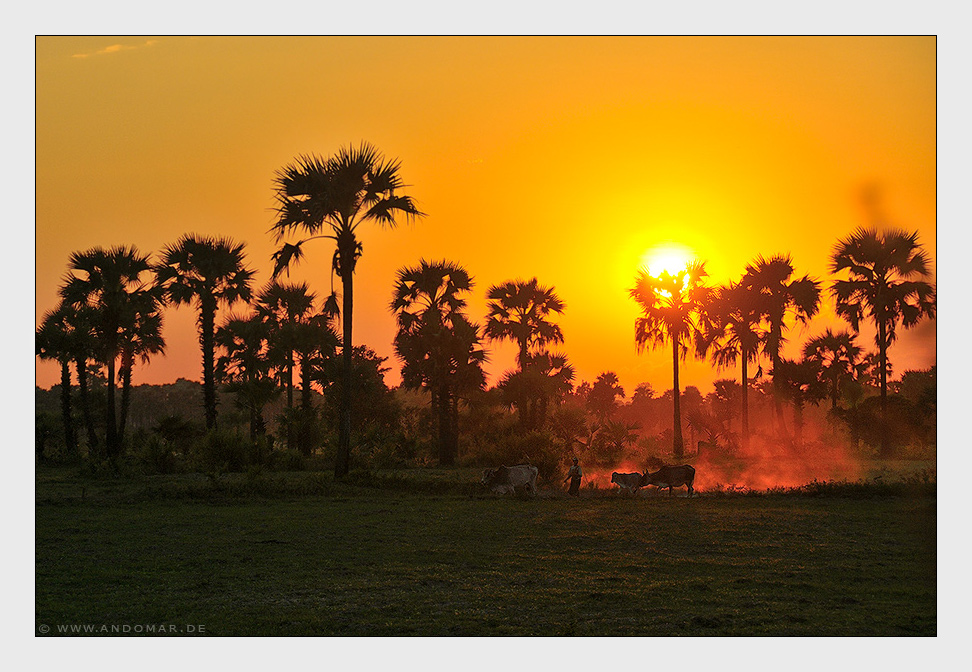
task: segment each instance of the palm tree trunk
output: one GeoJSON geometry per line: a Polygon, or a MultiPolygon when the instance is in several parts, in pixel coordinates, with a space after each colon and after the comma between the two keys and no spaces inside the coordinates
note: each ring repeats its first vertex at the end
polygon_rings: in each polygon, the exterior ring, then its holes
{"type": "Polygon", "coordinates": [[[748,404],[748,352],[743,348],[742,355],[742,447],[748,450],[750,437],[748,404]]]}
{"type": "Polygon", "coordinates": [[[86,360],[81,358],[75,360],[75,369],[78,380],[79,394],[79,398],[88,439],[88,450],[89,458],[95,458],[99,451],[99,443],[92,416],[88,394],[88,390],[86,360]]]}
{"type": "Polygon", "coordinates": [[[341,273],[343,288],[343,309],[342,322],[343,332],[342,355],[343,364],[341,393],[339,408],[339,436],[335,467],[335,477],[340,478],[348,474],[350,466],[352,403],[353,358],[352,333],[353,301],[353,246],[349,253],[343,247],[340,253],[342,262],[341,273]]]}
{"type": "Polygon", "coordinates": [[[878,324],[879,330],[879,373],[880,379],[881,413],[880,448],[880,455],[885,458],[889,457],[891,453],[888,430],[887,401],[887,329],[885,319],[880,319],[878,324]]]}
{"type": "Polygon", "coordinates": [[[109,353],[107,357],[106,406],[105,416],[106,428],[106,452],[109,460],[114,464],[121,451],[118,443],[115,406],[115,357],[114,348],[109,348],[109,353]]]}
{"type": "Polygon", "coordinates": [[[794,424],[794,443],[797,448],[802,448],[803,416],[803,401],[798,399],[794,401],[794,416],[793,420],[794,424]]]}
{"type": "Polygon", "coordinates": [[[302,355],[300,361],[301,393],[301,406],[299,414],[298,435],[298,446],[301,453],[305,455],[310,455],[312,448],[310,436],[311,436],[310,428],[312,407],[311,394],[311,387],[309,366],[306,355],[302,355]]]}
{"type": "Polygon", "coordinates": [[[451,466],[453,463],[451,447],[450,432],[451,425],[450,416],[451,407],[449,390],[446,384],[440,384],[438,394],[438,406],[437,410],[438,424],[439,463],[443,466],[451,466]]]}
{"type": "Polygon", "coordinates": [[[780,360],[779,353],[775,352],[772,358],[774,374],[773,381],[773,395],[776,419],[778,435],[780,439],[786,436],[787,432],[785,423],[783,406],[781,398],[782,394],[775,373],[777,371],[780,360]]]}
{"type": "Polygon", "coordinates": [[[215,429],[217,417],[215,385],[215,368],[214,364],[215,352],[215,324],[216,302],[215,298],[211,296],[201,296],[201,330],[200,339],[203,361],[203,385],[205,418],[207,430],[215,429]]]}
{"type": "Polygon", "coordinates": [[[680,410],[680,393],[678,371],[678,347],[679,343],[677,338],[673,338],[673,409],[673,454],[676,460],[681,460],[684,453],[684,445],[681,425],[680,410]]]}
{"type": "Polygon", "coordinates": [[[61,394],[62,420],[65,436],[65,442],[68,454],[73,457],[77,454],[77,442],[71,414],[71,387],[70,362],[68,358],[61,360],[61,394]]]}
{"type": "Polygon", "coordinates": [[[123,442],[125,433],[130,402],[130,393],[134,355],[131,351],[123,351],[121,371],[122,389],[119,425],[119,440],[123,442]]]}

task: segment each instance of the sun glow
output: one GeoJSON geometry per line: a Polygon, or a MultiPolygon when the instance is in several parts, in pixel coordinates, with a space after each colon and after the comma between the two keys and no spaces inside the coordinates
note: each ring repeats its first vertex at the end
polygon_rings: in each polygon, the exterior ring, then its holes
{"type": "Polygon", "coordinates": [[[678,243],[663,243],[654,246],[644,253],[641,258],[641,265],[652,277],[658,277],[664,272],[674,275],[681,271],[685,270],[688,264],[696,255],[687,247],[678,243]]]}

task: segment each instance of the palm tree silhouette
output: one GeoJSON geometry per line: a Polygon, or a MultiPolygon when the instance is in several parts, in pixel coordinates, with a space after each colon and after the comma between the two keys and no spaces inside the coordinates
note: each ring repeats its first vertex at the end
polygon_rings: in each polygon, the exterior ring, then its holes
{"type": "Polygon", "coordinates": [[[678,377],[678,362],[686,358],[689,347],[699,330],[699,320],[708,301],[711,290],[702,283],[707,274],[704,262],[696,260],[687,265],[686,269],[673,275],[664,270],[659,277],[650,276],[647,270],[640,270],[635,285],[628,293],[638,304],[644,316],[636,319],[635,328],[635,341],[638,352],[643,352],[646,347],[657,348],[671,344],[673,365],[673,452],[676,459],[681,459],[684,454],[684,444],[681,425],[680,402],[680,391],[678,377]]]}
{"type": "Polygon", "coordinates": [[[162,287],[169,301],[176,305],[194,305],[198,312],[199,339],[202,353],[204,408],[207,429],[215,428],[217,419],[215,373],[215,318],[220,305],[231,306],[238,301],[248,302],[251,297],[251,283],[254,272],[244,267],[244,245],[227,239],[185,233],[177,242],[165,247],[155,270],[158,284],[162,287]]]}
{"type": "Polygon", "coordinates": [[[121,338],[121,346],[122,350],[119,373],[121,378],[122,386],[119,425],[119,435],[124,436],[129,408],[133,368],[137,357],[143,363],[148,363],[153,355],[165,353],[165,343],[162,333],[162,313],[158,310],[153,310],[152,303],[160,302],[159,291],[140,294],[133,297],[133,303],[142,302],[142,306],[132,305],[131,310],[131,319],[125,321],[126,325],[121,338]]]}
{"type": "Polygon", "coordinates": [[[282,283],[274,280],[261,290],[257,297],[256,310],[269,329],[269,355],[279,372],[278,376],[287,394],[287,409],[293,408],[293,393],[294,389],[293,374],[296,363],[295,356],[298,345],[298,325],[310,318],[314,311],[315,295],[306,283],[282,283]]]}
{"type": "Polygon", "coordinates": [[[474,285],[472,278],[464,268],[457,264],[445,261],[430,263],[423,259],[416,267],[404,267],[398,271],[390,308],[397,318],[398,328],[394,343],[396,353],[403,362],[402,372],[403,384],[413,389],[424,387],[430,391],[432,407],[437,426],[440,464],[452,465],[457,455],[458,443],[457,423],[459,394],[472,388],[480,388],[486,382],[481,366],[485,359],[485,353],[479,344],[478,326],[470,322],[463,312],[467,302],[461,295],[470,291],[474,285]]]}
{"type": "Polygon", "coordinates": [[[162,293],[143,278],[143,274],[148,275],[152,268],[146,255],[140,254],[135,247],[118,246],[108,249],[97,247],[84,252],[75,252],[70,257],[68,274],[60,291],[62,299],[67,303],[78,308],[88,307],[96,342],[95,359],[106,365],[107,372],[105,453],[109,461],[116,466],[122,445],[122,436],[117,423],[115,397],[116,362],[123,354],[123,349],[138,324],[157,320],[162,307],[162,293]]]}
{"type": "MultiPolygon", "coordinates": [[[[790,254],[778,254],[767,258],[760,255],[751,263],[747,265],[741,284],[759,293],[762,301],[762,311],[767,327],[763,350],[769,357],[774,370],[779,363],[783,346],[786,342],[787,316],[792,315],[803,324],[817,313],[820,299],[820,283],[807,275],[793,279],[794,269],[790,254]]],[[[778,430],[782,434],[786,432],[781,401],[778,394],[774,394],[774,400],[778,430]]],[[[774,391],[779,393],[780,389],[774,380],[774,391]]]]}
{"type": "Polygon", "coordinates": [[[575,374],[574,367],[569,363],[565,354],[541,350],[527,355],[525,368],[521,371],[508,371],[496,386],[503,392],[507,402],[517,407],[523,427],[530,430],[540,429],[545,426],[551,400],[559,400],[572,390],[575,374]]]}
{"type": "Polygon", "coordinates": [[[60,383],[62,420],[66,447],[69,455],[77,455],[77,440],[72,418],[71,394],[72,394],[70,365],[74,360],[71,335],[72,327],[71,316],[72,308],[62,302],[58,307],[45,313],[40,327],[36,330],[35,341],[35,353],[41,360],[52,360],[59,363],[61,371],[60,383]]]}
{"type": "MultiPolygon", "coordinates": [[[[549,320],[552,313],[562,314],[566,306],[552,288],[540,285],[536,277],[528,281],[514,280],[490,287],[487,293],[487,308],[488,312],[485,335],[492,340],[510,340],[518,347],[517,360],[519,371],[508,373],[502,382],[507,394],[518,408],[520,421],[524,427],[534,427],[537,419],[535,409],[530,407],[531,392],[537,390],[548,374],[540,372],[531,375],[530,370],[533,363],[544,363],[543,358],[537,359],[539,355],[546,355],[548,364],[550,355],[546,350],[546,345],[565,342],[561,328],[549,320]]],[[[559,370],[567,366],[565,357],[563,362],[554,367],[559,370]]],[[[568,368],[565,372],[572,379],[574,369],[568,368]]]]}
{"type": "Polygon", "coordinates": [[[882,456],[890,455],[890,445],[887,433],[887,393],[888,365],[887,350],[896,338],[896,327],[899,321],[904,328],[912,328],[923,318],[936,317],[936,298],[934,285],[922,279],[931,276],[928,259],[918,240],[917,231],[910,233],[897,228],[888,228],[880,232],[874,227],[860,227],[846,238],[838,241],[831,255],[831,272],[836,275],[846,271],[849,278],[834,281],[832,291],[837,303],[837,314],[849,321],[854,331],[858,333],[861,320],[869,319],[876,327],[875,342],[878,348],[882,425],[880,452],[882,456]]]}
{"type": "Polygon", "coordinates": [[[341,276],[343,291],[342,340],[343,378],[339,417],[339,442],[334,474],[341,478],[348,473],[350,464],[352,360],[353,276],[362,248],[357,236],[357,228],[362,222],[371,221],[391,227],[397,224],[396,217],[401,216],[411,219],[423,215],[409,196],[395,193],[405,186],[399,174],[400,165],[397,160],[387,160],[370,144],[362,142],[358,148],[341,148],[335,156],[325,159],[311,155],[301,156],[277,172],[275,179],[278,203],[278,218],[272,229],[278,242],[296,229],[311,236],[293,243],[286,242],[274,255],[273,278],[303,258],[303,244],[318,237],[335,240],[336,249],[332,259],[332,271],[341,276]]]}
{"type": "Polygon", "coordinates": [[[793,445],[798,448],[802,447],[804,422],[803,409],[808,402],[816,404],[827,396],[827,389],[825,384],[821,381],[820,366],[817,361],[810,359],[805,359],[798,361],[781,357],[778,363],[772,372],[774,381],[778,381],[778,388],[784,397],[790,400],[793,406],[793,422],[794,428],[793,445]]]}
{"type": "Polygon", "coordinates": [[[488,313],[485,335],[492,340],[510,340],[518,346],[518,365],[523,372],[531,350],[538,350],[551,343],[563,343],[564,339],[560,326],[548,320],[551,313],[563,313],[566,304],[555,294],[553,289],[539,284],[536,277],[528,281],[514,280],[490,287],[487,293],[488,302],[487,307],[488,313]]]}
{"type": "Polygon", "coordinates": [[[716,288],[711,294],[709,304],[703,312],[702,329],[697,333],[696,348],[700,356],[706,356],[710,350],[713,361],[719,369],[735,365],[737,358],[741,360],[742,431],[741,436],[743,448],[748,447],[750,436],[748,397],[749,386],[748,365],[757,361],[760,347],[766,343],[767,333],[759,327],[762,319],[760,295],[747,285],[731,282],[727,285],[716,288]]]}
{"type": "Polygon", "coordinates": [[[855,379],[862,351],[856,344],[854,335],[846,331],[835,332],[828,328],[824,333],[809,340],[804,344],[803,355],[805,360],[814,362],[818,365],[821,379],[827,386],[833,409],[837,409],[842,387],[847,382],[855,379]]]}
{"type": "Polygon", "coordinates": [[[257,313],[248,316],[233,314],[228,315],[216,333],[216,344],[226,353],[217,360],[217,370],[228,382],[228,389],[237,395],[237,405],[248,413],[250,441],[265,433],[266,427],[262,413],[264,408],[279,391],[270,374],[270,363],[268,357],[268,342],[270,335],[270,327],[257,313]]]}

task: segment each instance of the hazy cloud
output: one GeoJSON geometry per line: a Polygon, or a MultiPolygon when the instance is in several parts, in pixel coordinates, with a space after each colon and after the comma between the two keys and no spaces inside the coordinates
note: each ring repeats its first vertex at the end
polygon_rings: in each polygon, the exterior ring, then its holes
{"type": "Polygon", "coordinates": [[[152,46],[158,43],[158,40],[149,40],[144,43],[137,45],[130,45],[116,44],[108,46],[95,52],[74,54],[72,58],[87,58],[92,56],[112,54],[124,51],[133,50],[152,46]]]}

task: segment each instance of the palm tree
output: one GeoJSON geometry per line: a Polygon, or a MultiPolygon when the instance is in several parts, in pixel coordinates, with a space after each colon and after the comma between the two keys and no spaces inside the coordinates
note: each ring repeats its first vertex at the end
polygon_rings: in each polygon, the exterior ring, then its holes
{"type": "Polygon", "coordinates": [[[313,313],[316,296],[305,283],[283,283],[272,281],[260,291],[257,297],[256,308],[261,318],[268,326],[269,355],[278,370],[278,376],[287,393],[287,409],[293,408],[293,372],[296,364],[295,356],[298,345],[298,325],[308,321],[313,313]]]}
{"type": "Polygon", "coordinates": [[[550,402],[560,400],[572,390],[575,373],[574,368],[568,361],[566,355],[544,350],[527,355],[524,371],[508,371],[497,385],[503,393],[508,403],[517,407],[521,425],[527,430],[536,430],[545,426],[550,402]]]}
{"type": "Polygon", "coordinates": [[[707,274],[704,262],[697,260],[690,263],[685,270],[673,275],[666,271],[662,272],[659,277],[650,276],[646,269],[639,272],[635,286],[629,290],[629,295],[636,301],[644,314],[635,321],[635,341],[639,354],[647,347],[663,347],[672,344],[674,406],[673,417],[673,451],[676,459],[682,459],[684,448],[680,412],[680,391],[678,377],[678,362],[686,358],[690,344],[699,330],[699,320],[708,301],[711,290],[702,283],[707,274]]]}
{"type": "Polygon", "coordinates": [[[861,320],[868,319],[876,326],[875,342],[878,348],[882,422],[881,443],[881,456],[889,456],[890,446],[887,434],[887,408],[888,348],[895,341],[898,322],[905,328],[911,328],[927,317],[933,319],[936,315],[936,294],[934,285],[923,279],[931,276],[927,255],[918,241],[917,231],[910,233],[893,227],[880,232],[874,227],[862,227],[837,243],[831,255],[830,271],[836,275],[847,271],[848,278],[834,281],[832,291],[837,303],[837,314],[849,321],[854,331],[858,333],[861,320]]]}
{"type": "Polygon", "coordinates": [[[782,358],[772,372],[774,381],[783,395],[792,402],[794,411],[793,422],[794,428],[793,445],[798,448],[802,446],[802,437],[804,424],[803,410],[806,403],[817,403],[827,396],[826,385],[821,381],[820,366],[817,361],[806,359],[799,361],[782,358]]]}
{"type": "Polygon", "coordinates": [[[548,320],[551,313],[561,314],[566,306],[552,289],[539,284],[537,278],[528,281],[514,280],[490,287],[487,293],[488,303],[488,315],[485,333],[488,338],[495,340],[510,340],[518,346],[517,362],[523,372],[531,350],[538,350],[551,343],[563,343],[564,339],[560,326],[548,320]]]}
{"type": "Polygon", "coordinates": [[[432,407],[438,430],[440,464],[451,465],[457,455],[458,441],[457,423],[459,394],[473,388],[480,389],[486,380],[481,367],[486,355],[479,345],[478,326],[470,322],[463,312],[467,302],[461,295],[470,291],[474,284],[467,271],[458,264],[445,261],[430,263],[423,259],[418,266],[401,268],[398,272],[390,308],[397,317],[398,329],[394,342],[396,353],[403,362],[402,374],[404,386],[414,389],[422,387],[430,391],[432,407]]]}
{"type": "MultiPolygon", "coordinates": [[[[820,283],[807,275],[794,279],[794,267],[790,254],[777,254],[766,259],[761,255],[753,262],[747,265],[741,284],[758,293],[761,299],[763,316],[767,323],[766,335],[762,350],[769,356],[773,369],[778,366],[786,339],[787,317],[791,315],[804,324],[817,313],[820,299],[820,283]]],[[[777,423],[780,433],[785,432],[782,405],[778,395],[774,395],[777,423]]],[[[780,388],[774,383],[774,391],[779,392],[780,388]]]]}
{"type": "Polygon", "coordinates": [[[766,343],[767,333],[760,328],[761,318],[760,295],[745,284],[731,282],[714,290],[711,295],[709,305],[703,312],[703,329],[697,333],[696,348],[699,354],[704,357],[711,351],[713,361],[719,369],[735,365],[737,358],[741,360],[742,434],[742,446],[747,449],[750,436],[748,394],[750,385],[748,365],[757,361],[760,347],[766,343]]]}
{"type": "Polygon", "coordinates": [[[120,370],[122,389],[119,429],[119,435],[124,435],[129,407],[133,368],[136,358],[147,364],[153,355],[165,353],[165,343],[162,333],[162,315],[160,311],[152,309],[152,303],[160,302],[158,290],[136,296],[133,300],[143,302],[142,307],[132,305],[132,319],[127,321],[127,325],[122,336],[122,352],[120,370]]]}
{"type": "Polygon", "coordinates": [[[332,270],[341,277],[343,290],[342,343],[343,379],[339,418],[339,442],[334,474],[339,478],[348,474],[350,462],[352,360],[353,276],[362,248],[357,236],[357,228],[362,222],[371,221],[391,227],[396,225],[398,215],[411,219],[423,215],[409,196],[395,193],[405,186],[399,174],[400,165],[397,160],[386,160],[371,144],[363,143],[357,148],[341,148],[335,156],[325,159],[311,155],[301,156],[277,172],[275,180],[278,203],[278,219],[272,228],[278,242],[296,229],[310,236],[294,243],[286,242],[274,255],[273,278],[303,258],[303,244],[318,237],[335,240],[336,249],[332,259],[332,270]]]}
{"type": "Polygon", "coordinates": [[[833,332],[829,327],[824,333],[807,341],[803,349],[804,360],[815,362],[819,367],[821,379],[827,386],[833,409],[837,410],[842,388],[847,381],[854,380],[859,366],[862,350],[855,342],[855,336],[847,331],[833,332]]]}
{"type": "Polygon", "coordinates": [[[62,303],[55,309],[44,314],[41,326],[37,329],[35,339],[35,354],[43,360],[53,360],[58,362],[61,368],[61,399],[62,421],[66,447],[69,455],[77,455],[77,439],[72,419],[71,396],[71,377],[70,366],[74,357],[71,340],[71,307],[62,303]]]}
{"type": "Polygon", "coordinates": [[[255,441],[258,436],[265,434],[266,428],[262,413],[264,408],[279,390],[270,375],[270,365],[267,352],[270,327],[258,314],[244,316],[230,313],[216,332],[216,343],[226,353],[217,360],[217,369],[229,383],[228,388],[237,395],[237,405],[248,413],[249,419],[249,432],[251,441],[255,441]]]}
{"type": "Polygon", "coordinates": [[[116,360],[123,355],[124,348],[137,325],[160,320],[159,314],[162,307],[161,292],[142,278],[152,270],[147,256],[140,254],[135,247],[118,246],[107,250],[100,247],[71,254],[68,274],[60,291],[63,301],[91,315],[96,344],[95,359],[105,365],[107,370],[106,403],[106,426],[105,447],[107,457],[114,465],[121,451],[123,429],[116,424],[115,397],[116,360]]]}
{"type": "Polygon", "coordinates": [[[214,429],[217,420],[215,374],[215,323],[217,310],[222,305],[231,306],[238,301],[248,302],[251,297],[252,271],[244,267],[244,245],[228,239],[186,234],[177,241],[163,249],[161,262],[155,266],[156,280],[172,303],[194,305],[198,312],[199,339],[202,353],[204,408],[207,429],[214,429]]]}

